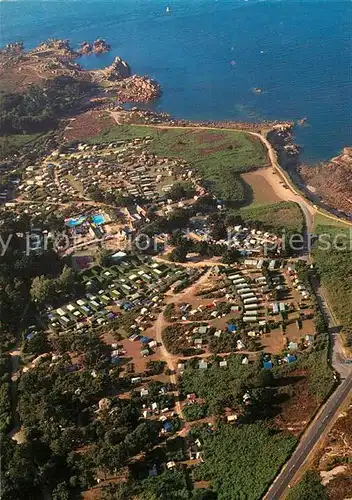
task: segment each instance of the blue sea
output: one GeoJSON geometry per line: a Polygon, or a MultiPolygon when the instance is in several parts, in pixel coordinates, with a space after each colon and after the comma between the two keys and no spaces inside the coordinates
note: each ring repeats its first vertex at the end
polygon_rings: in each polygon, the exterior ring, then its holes
{"type": "Polygon", "coordinates": [[[92,41],[98,37],[105,38],[112,46],[112,52],[99,56],[86,56],[79,61],[87,68],[101,67],[110,63],[116,54],[127,60],[135,73],[149,75],[162,83],[163,95],[153,107],[179,117],[197,120],[237,120],[254,121],[267,119],[294,120],[307,116],[307,125],[296,129],[296,140],[303,147],[303,161],[314,162],[334,157],[345,145],[352,145],[352,5],[351,1],[241,0],[116,0],[104,1],[60,0],[4,1],[0,2],[0,45],[20,39],[30,48],[49,37],[68,38],[74,47],[84,40],[92,41]],[[253,93],[253,87],[261,87],[265,91],[260,94],[253,93]]]}

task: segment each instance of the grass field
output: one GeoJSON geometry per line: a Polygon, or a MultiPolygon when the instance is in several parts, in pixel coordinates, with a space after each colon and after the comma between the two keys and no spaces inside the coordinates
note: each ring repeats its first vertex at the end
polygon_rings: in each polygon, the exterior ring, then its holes
{"type": "Polygon", "coordinates": [[[24,146],[30,143],[34,143],[44,134],[32,134],[30,135],[24,134],[17,135],[5,136],[0,137],[0,158],[3,158],[11,154],[13,154],[20,150],[24,146]]]}
{"type": "Polygon", "coordinates": [[[161,157],[176,158],[181,158],[187,161],[191,167],[198,171],[207,186],[217,197],[235,205],[244,204],[250,197],[250,187],[241,179],[240,174],[268,165],[267,153],[262,143],[257,139],[244,132],[222,130],[180,129],[165,129],[153,127],[128,125],[117,125],[110,128],[98,136],[91,138],[89,143],[111,142],[109,141],[131,139],[137,137],[151,136],[154,140],[148,147],[150,152],[154,153],[161,157]]]}
{"type": "Polygon", "coordinates": [[[244,207],[240,211],[242,218],[247,221],[256,221],[261,223],[265,227],[275,233],[280,232],[283,228],[291,232],[302,232],[304,228],[304,218],[300,208],[295,202],[280,202],[272,204],[254,204],[248,207],[244,207]]]}
{"type": "Polygon", "coordinates": [[[352,282],[351,278],[352,274],[352,238],[351,240],[352,229],[345,226],[331,225],[327,225],[323,219],[324,225],[320,224],[317,228],[317,232],[324,241],[318,245],[317,242],[313,251],[315,263],[321,277],[321,281],[326,290],[331,305],[342,327],[342,334],[346,345],[352,353],[352,282]]]}
{"type": "Polygon", "coordinates": [[[267,165],[268,161],[265,148],[260,141],[244,132],[222,130],[176,129],[164,129],[153,127],[129,125],[116,125],[98,136],[91,138],[88,142],[95,143],[139,137],[151,136],[155,139],[149,149],[158,155],[179,158],[183,158],[193,165],[202,166],[209,169],[216,163],[223,166],[230,166],[239,173],[248,171],[254,168],[267,165]]]}
{"type": "Polygon", "coordinates": [[[315,217],[314,227],[314,231],[318,233],[320,233],[324,232],[326,228],[329,228],[329,230],[336,228],[337,229],[347,229],[352,228],[352,226],[351,226],[347,224],[342,221],[335,220],[320,214],[317,214],[315,217]]]}

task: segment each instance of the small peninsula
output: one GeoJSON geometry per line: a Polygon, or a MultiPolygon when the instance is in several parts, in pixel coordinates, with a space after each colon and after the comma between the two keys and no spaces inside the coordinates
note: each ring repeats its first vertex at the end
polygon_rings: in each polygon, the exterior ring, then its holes
{"type": "Polygon", "coordinates": [[[104,40],[98,39],[91,45],[87,42],[83,42],[77,52],[70,45],[68,40],[50,39],[40,44],[32,50],[26,51],[22,43],[10,43],[0,53],[0,77],[4,90],[15,91],[22,91],[27,87],[34,84],[42,87],[47,80],[57,77],[70,77],[87,84],[92,84],[100,93],[109,94],[121,103],[130,102],[150,102],[157,98],[161,91],[159,84],[154,80],[150,78],[133,74],[129,64],[117,56],[111,65],[104,69],[85,70],[77,61],[82,54],[97,54],[109,51],[111,46],[104,40]]]}

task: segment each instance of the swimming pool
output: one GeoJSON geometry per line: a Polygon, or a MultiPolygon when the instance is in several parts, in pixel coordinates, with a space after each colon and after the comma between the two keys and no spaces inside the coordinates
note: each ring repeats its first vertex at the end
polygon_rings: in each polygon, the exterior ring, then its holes
{"type": "Polygon", "coordinates": [[[70,227],[74,227],[78,226],[82,224],[86,218],[87,217],[82,216],[78,218],[70,218],[66,220],[65,221],[66,225],[70,227]]]}
{"type": "Polygon", "coordinates": [[[105,223],[105,219],[103,215],[101,214],[97,214],[92,216],[92,222],[97,225],[101,225],[101,224],[105,223]]]}

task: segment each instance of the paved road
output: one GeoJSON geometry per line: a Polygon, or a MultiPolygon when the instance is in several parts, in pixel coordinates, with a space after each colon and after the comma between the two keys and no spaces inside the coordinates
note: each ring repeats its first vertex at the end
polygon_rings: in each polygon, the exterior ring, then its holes
{"type": "Polygon", "coordinates": [[[292,479],[306,460],[309,454],[324,432],[338,410],[344,400],[349,394],[352,389],[352,372],[337,389],[329,399],[321,413],[308,430],[293,454],[265,496],[263,500],[277,500],[281,499],[292,479]]]}
{"type": "Polygon", "coordinates": [[[341,339],[338,333],[338,323],[328,302],[324,291],[317,279],[313,278],[312,282],[317,298],[319,304],[328,322],[329,332],[332,344],[331,355],[332,357],[331,362],[333,367],[340,377],[343,382],[341,384],[330,397],[320,413],[307,430],[293,454],[270,488],[264,499],[267,500],[278,500],[282,498],[293,478],[305,462],[309,454],[317,443],[323,438],[324,432],[333,419],[340,406],[349,395],[352,389],[352,364],[346,364],[347,359],[345,355],[341,339]]]}

